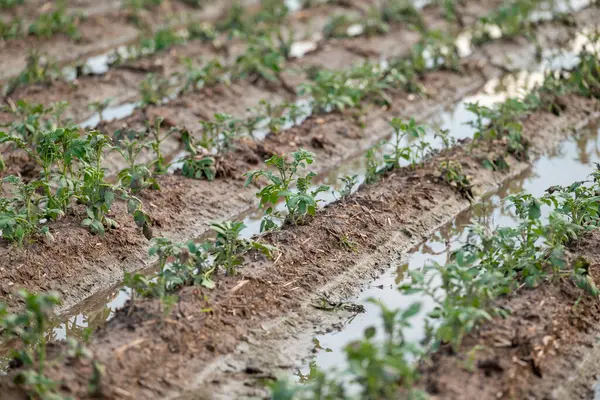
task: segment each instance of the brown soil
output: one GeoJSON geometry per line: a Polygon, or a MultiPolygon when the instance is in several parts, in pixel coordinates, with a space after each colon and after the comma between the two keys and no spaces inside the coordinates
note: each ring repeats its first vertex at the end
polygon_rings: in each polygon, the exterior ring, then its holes
{"type": "MultiPolygon", "coordinates": [[[[140,35],[138,28],[128,20],[127,12],[123,10],[109,10],[108,14],[94,14],[83,20],[78,24],[82,39],[76,42],[61,34],[55,35],[49,39],[30,36],[25,38],[13,39],[0,42],[0,49],[2,53],[0,60],[0,80],[4,80],[17,75],[26,65],[26,59],[28,51],[37,49],[60,64],[65,64],[124,45],[134,42],[140,35]]],[[[141,18],[156,31],[167,24],[173,26],[185,25],[190,17],[198,21],[209,21],[218,18],[231,1],[213,1],[200,10],[192,8],[179,1],[167,1],[160,7],[155,10],[142,12],[141,18]]]]}
{"type": "MultiPolygon", "coordinates": [[[[597,336],[600,332],[597,322],[600,317],[599,299],[584,295],[580,300],[581,292],[568,277],[556,282],[546,282],[533,289],[523,288],[508,296],[499,300],[496,305],[511,312],[508,317],[494,319],[472,333],[466,338],[460,351],[456,353],[446,346],[432,356],[431,360],[423,364],[421,382],[434,399],[594,399],[593,383],[597,377],[598,365],[591,358],[597,358],[597,336]]],[[[592,231],[570,248],[572,259],[581,256],[591,263],[590,274],[596,283],[600,283],[600,255],[598,248],[600,241],[600,233],[592,231]]]]}
{"type": "MultiPolygon", "coordinates": [[[[287,346],[296,340],[288,333],[307,320],[317,324],[309,315],[313,312],[310,303],[330,291],[343,297],[379,273],[391,257],[415,244],[469,204],[462,196],[437,178],[437,164],[447,157],[460,161],[466,173],[472,176],[477,196],[493,190],[503,181],[528,167],[510,158],[511,174],[492,172],[483,168],[478,159],[491,154],[477,149],[469,155],[461,148],[455,148],[450,153],[437,156],[415,171],[405,168],[386,175],[379,183],[364,187],[346,200],[334,203],[320,211],[306,226],[289,226],[280,231],[263,236],[263,240],[280,249],[274,261],[255,254],[249,255],[238,277],[219,277],[217,289],[211,291],[196,287],[182,289],[179,300],[167,317],[161,318],[159,301],[137,301],[133,309],[120,311],[112,321],[95,335],[89,347],[95,356],[106,368],[101,390],[107,398],[169,398],[188,388],[203,389],[192,398],[217,398],[234,394],[229,389],[242,390],[236,397],[243,397],[256,390],[256,371],[269,371],[277,367],[273,362],[274,357],[286,358],[286,352],[254,358],[256,354],[236,351],[239,343],[258,343],[274,331],[288,331],[287,346]],[[345,235],[355,246],[355,251],[348,250],[339,241],[345,235]],[[224,355],[238,361],[226,368],[221,364],[224,355]]],[[[599,102],[572,97],[566,101],[569,106],[561,116],[539,112],[526,119],[523,134],[528,138],[542,137],[545,150],[563,137],[563,131],[589,118],[600,110],[599,102]]],[[[89,364],[74,362],[52,369],[51,375],[62,380],[64,391],[78,398],[87,398],[87,381],[90,375],[89,364]]],[[[503,144],[497,143],[495,151],[503,151],[503,144]]]]}

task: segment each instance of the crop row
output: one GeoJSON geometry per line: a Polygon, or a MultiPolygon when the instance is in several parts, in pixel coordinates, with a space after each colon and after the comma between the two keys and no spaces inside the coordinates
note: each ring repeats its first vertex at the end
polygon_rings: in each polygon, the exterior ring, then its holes
{"type": "MultiPolygon", "coordinates": [[[[81,204],[75,203],[71,214],[52,225],[51,233],[58,240],[41,244],[45,250],[34,254],[30,251],[5,248],[7,256],[14,265],[21,265],[25,262],[31,266],[30,272],[22,269],[6,270],[6,281],[10,284],[44,287],[49,280],[65,283],[60,289],[69,294],[70,299],[77,298],[71,292],[89,293],[90,287],[97,287],[99,281],[90,277],[101,275],[103,281],[114,282],[112,274],[122,276],[121,263],[139,268],[146,242],[136,230],[142,230],[126,220],[126,203],[120,202],[118,195],[111,214],[107,218],[120,224],[119,235],[109,234],[102,238],[84,235],[86,244],[82,246],[82,231],[79,226],[81,221],[89,218],[81,204]],[[66,269],[76,281],[75,287],[62,278],[56,281],[56,277],[62,276],[66,269]],[[47,268],[45,258],[55,255],[60,259],[55,266],[47,268]],[[39,270],[45,270],[45,279],[40,281],[39,270]],[[83,274],[91,278],[81,281],[77,278],[83,274]],[[98,270],[98,265],[105,265],[104,270],[98,270]],[[112,246],[111,253],[105,250],[112,246]],[[86,263],[80,260],[93,260],[86,263]]],[[[133,196],[143,199],[146,206],[150,206],[153,229],[178,240],[203,232],[208,222],[217,219],[228,219],[252,205],[253,192],[249,188],[243,189],[234,177],[251,168],[254,161],[265,154],[260,145],[247,148],[248,142],[236,141],[237,150],[229,154],[231,165],[238,166],[233,178],[219,179],[212,182],[203,181],[185,181],[173,176],[158,176],[165,191],[143,190],[133,196]],[[243,158],[248,158],[242,163],[238,162],[243,158]],[[187,208],[181,209],[183,203],[187,208]]],[[[352,124],[344,128],[343,137],[336,133],[340,128],[345,117],[336,113],[328,115],[315,116],[302,125],[278,135],[270,135],[263,145],[267,148],[277,148],[281,151],[294,151],[294,146],[301,145],[311,147],[319,154],[330,156],[322,160],[317,170],[323,171],[349,156],[345,148],[349,146],[365,148],[376,142],[376,138],[387,136],[385,122],[367,119],[365,138],[360,138],[360,129],[352,124]],[[332,146],[333,140],[342,146],[332,146]],[[306,129],[311,129],[310,135],[305,134],[306,129]]],[[[405,95],[401,94],[390,110],[390,114],[401,112],[418,114],[441,99],[459,98],[472,84],[481,85],[466,76],[458,80],[454,77],[450,81],[454,86],[440,88],[434,84],[428,87],[437,94],[429,101],[409,103],[402,99],[405,95]]],[[[17,299],[8,295],[8,301],[13,305],[17,299]]],[[[440,79],[445,81],[449,75],[441,74],[440,79]]]]}
{"type": "MultiPolygon", "coordinates": [[[[258,192],[263,204],[273,204],[282,198],[288,212],[282,215],[273,215],[273,208],[265,207],[266,218],[262,228],[269,231],[276,227],[273,223],[273,217],[282,217],[285,229],[263,236],[263,244],[240,238],[241,224],[227,223],[212,226],[217,235],[201,246],[194,243],[181,244],[165,239],[156,240],[151,252],[159,255],[160,267],[156,280],[139,275],[129,275],[128,283],[138,296],[160,297],[160,301],[140,304],[133,302],[128,312],[139,313],[158,312],[164,322],[174,311],[173,290],[194,282],[211,288],[219,269],[228,272],[225,285],[236,280],[232,277],[248,251],[246,258],[261,260],[260,256],[251,249],[258,247],[265,255],[273,255],[276,246],[283,258],[282,265],[293,265],[292,254],[277,245],[287,241],[288,231],[310,229],[318,200],[315,191],[310,184],[311,174],[300,173],[305,165],[313,162],[313,155],[305,151],[296,151],[291,159],[275,156],[268,161],[279,172],[263,171],[252,173],[248,176],[264,175],[270,182],[258,192]]],[[[471,106],[477,117],[473,123],[479,133],[465,151],[487,168],[501,170],[509,168],[508,158],[525,160],[528,142],[523,135],[522,118],[539,110],[560,114],[564,111],[564,104],[556,99],[569,93],[590,97],[598,97],[599,70],[597,53],[582,53],[579,66],[559,77],[549,75],[541,87],[522,100],[512,99],[493,109],[476,105],[471,106]]],[[[385,153],[383,170],[374,165],[367,171],[368,182],[394,175],[394,171],[417,171],[426,164],[435,171],[436,180],[450,186],[466,197],[471,196],[471,184],[461,162],[450,156],[455,149],[450,149],[452,143],[445,141],[447,149],[434,158],[423,138],[426,129],[412,121],[396,119],[391,123],[398,136],[409,135],[417,140],[406,148],[395,141],[393,151],[385,153]],[[402,160],[408,160],[409,167],[399,168],[402,160]]],[[[457,318],[456,314],[444,314],[443,310],[455,312],[463,310],[455,304],[441,310],[440,316],[452,334],[458,332],[460,338],[484,317],[488,301],[468,315],[467,324],[456,324],[465,317],[457,318]]],[[[339,232],[333,235],[342,251],[360,251],[361,239],[339,232]]],[[[543,256],[527,270],[525,278],[534,284],[536,279],[545,279],[546,252],[542,252],[543,256]]],[[[393,352],[395,361],[404,361],[411,347],[394,338],[386,349],[393,352]]],[[[490,283],[496,291],[487,292],[490,300],[510,286],[516,275],[508,275],[490,283]]],[[[36,391],[52,391],[55,387],[53,383],[44,379],[43,370],[39,370],[31,387],[36,391]]],[[[488,291],[487,280],[465,279],[454,285],[471,284],[475,288],[488,291]]],[[[346,190],[338,195],[343,198],[337,203],[341,207],[347,206],[351,199],[352,181],[350,177],[346,190]]],[[[586,197],[588,192],[574,188],[560,197],[552,197],[557,201],[566,201],[574,195],[586,197]]],[[[406,363],[389,365],[378,359],[372,359],[375,363],[385,369],[397,367],[401,374],[409,371],[406,363]]],[[[530,198],[522,197],[514,199],[521,209],[531,210],[529,203],[538,204],[530,198]]],[[[426,280],[418,281],[419,276],[415,273],[415,284],[405,290],[427,290],[426,280]]],[[[441,329],[431,336],[438,342],[447,340],[448,330],[441,329]]],[[[560,251],[568,236],[558,236],[553,250],[560,251]]],[[[391,388],[386,383],[385,388],[365,386],[366,393],[371,394],[391,388]]],[[[465,268],[471,270],[472,264],[457,262],[454,269],[465,268]]],[[[460,297],[447,296],[444,301],[468,301],[460,297]]],[[[575,225],[589,220],[590,215],[584,214],[583,219],[572,221],[575,225]]],[[[416,308],[412,308],[399,322],[401,326],[416,308]]],[[[330,380],[321,380],[329,390],[339,386],[330,384],[330,380]]],[[[536,218],[525,218],[529,228],[537,222],[536,218]]],[[[52,304],[44,297],[33,297],[44,304],[52,304]]],[[[371,331],[365,339],[365,345],[375,345],[368,340],[373,336],[371,331]]],[[[220,298],[218,294],[207,292],[208,299],[220,298]]],[[[575,279],[584,282],[581,271],[576,272],[575,279]]],[[[361,379],[359,370],[357,382],[371,383],[369,379],[361,379]]],[[[537,227],[536,234],[543,235],[548,231],[537,227]]],[[[9,321],[15,318],[26,325],[28,320],[10,316],[9,321]]],[[[488,257],[482,249],[476,255],[481,258],[488,257]]],[[[391,313],[390,317],[399,317],[401,313],[391,313]]],[[[259,280],[248,286],[262,285],[259,280]]],[[[44,316],[50,307],[42,307],[44,316]]],[[[35,310],[29,309],[26,315],[32,315],[35,310]]],[[[365,356],[380,356],[371,352],[365,356]]],[[[494,254],[501,250],[493,248],[494,254]]],[[[408,373],[400,377],[411,377],[408,373]]]]}

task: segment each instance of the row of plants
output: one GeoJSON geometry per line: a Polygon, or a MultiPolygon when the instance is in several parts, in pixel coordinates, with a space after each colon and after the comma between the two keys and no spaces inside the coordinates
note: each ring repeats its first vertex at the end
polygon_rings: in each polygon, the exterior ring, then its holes
{"type": "Polygon", "coordinates": [[[115,150],[111,138],[97,131],[82,131],[67,121],[63,122],[61,118],[67,104],[60,103],[49,109],[39,106],[33,106],[19,101],[11,111],[20,118],[9,125],[7,132],[0,132],[0,145],[9,145],[26,154],[39,175],[27,180],[14,175],[3,177],[0,186],[2,193],[0,200],[0,227],[2,238],[22,244],[27,239],[41,236],[53,240],[49,226],[51,222],[67,215],[75,217],[94,234],[104,234],[106,229],[116,228],[118,224],[111,216],[114,201],[119,198],[127,203],[127,209],[146,236],[151,236],[150,219],[143,209],[141,201],[128,190],[107,180],[102,162],[106,154],[115,150]],[[52,118],[42,122],[41,115],[51,114],[52,118]]]}
{"type": "MultiPolygon", "coordinates": [[[[428,329],[428,350],[448,341],[458,347],[462,337],[480,323],[501,312],[490,307],[496,297],[515,288],[518,282],[534,285],[556,277],[568,275],[585,291],[593,295],[598,293],[583,264],[568,269],[564,247],[597,224],[597,196],[600,172],[596,172],[591,181],[556,190],[539,199],[524,194],[510,198],[523,222],[516,228],[506,228],[493,233],[475,228],[466,246],[458,251],[447,266],[432,265],[421,271],[411,271],[411,283],[400,288],[407,293],[420,292],[433,297],[439,306],[428,317],[433,320],[428,329]],[[540,219],[542,203],[555,209],[546,222],[540,219]],[[439,288],[432,277],[434,273],[442,276],[443,286],[439,288]]],[[[175,243],[165,238],[156,239],[149,255],[158,257],[158,273],[150,277],[137,274],[127,275],[127,284],[132,291],[132,309],[138,296],[159,298],[164,312],[168,312],[175,299],[176,290],[184,285],[197,284],[213,289],[218,270],[232,276],[242,263],[244,254],[254,248],[270,256],[275,250],[255,240],[241,239],[243,224],[235,221],[211,225],[215,237],[203,243],[175,243]]],[[[358,385],[364,399],[394,395],[400,383],[416,398],[422,394],[412,388],[418,377],[413,362],[424,353],[424,348],[404,340],[403,331],[420,309],[416,304],[405,310],[391,310],[382,305],[386,339],[383,344],[374,341],[375,329],[367,328],[364,339],[346,348],[351,366],[350,381],[358,385]]],[[[536,109],[556,110],[545,96],[556,96],[570,92],[597,97],[600,93],[600,69],[597,54],[584,52],[577,68],[556,76],[550,74],[542,86],[522,100],[511,99],[493,109],[472,105],[477,133],[474,142],[483,145],[502,142],[510,153],[523,158],[527,153],[510,145],[508,137],[521,129],[519,119],[536,109]]],[[[69,203],[69,192],[59,196],[60,182],[77,182],[80,169],[91,168],[90,177],[98,176],[98,148],[105,146],[102,135],[90,132],[87,136],[71,135],[64,127],[46,131],[37,129],[39,120],[27,119],[11,129],[21,135],[34,137],[35,149],[23,145],[24,150],[33,153],[43,171],[37,194],[45,199],[35,205],[54,204],[57,210],[69,203]],[[55,156],[63,148],[67,159],[55,156]],[[64,173],[52,174],[53,169],[64,173]]],[[[312,186],[313,173],[303,174],[299,172],[314,162],[314,154],[300,150],[288,156],[275,156],[266,162],[276,171],[255,171],[247,173],[248,183],[262,177],[269,181],[257,194],[265,211],[264,230],[276,229],[272,218],[281,217],[289,224],[305,224],[316,211],[319,193],[330,188],[312,186]],[[288,214],[275,214],[274,207],[283,199],[288,214]]],[[[38,395],[55,395],[56,383],[45,376],[46,345],[41,327],[47,327],[49,305],[56,304],[54,295],[26,295],[26,314],[1,313],[4,332],[24,342],[25,353],[18,355],[26,368],[17,380],[38,395]],[[34,373],[30,367],[42,365],[34,373]]],[[[411,120],[394,119],[390,124],[396,133],[392,151],[384,155],[384,167],[371,169],[373,182],[387,170],[402,167],[402,159],[415,169],[432,151],[424,139],[427,128],[411,120]],[[400,145],[406,136],[416,138],[407,148],[400,145]]],[[[350,395],[345,388],[348,377],[337,377],[314,371],[310,384],[299,388],[280,382],[272,389],[274,398],[344,398],[350,395]]],[[[346,185],[338,197],[346,197],[353,189],[355,177],[346,177],[346,185]]],[[[19,146],[24,141],[20,136],[3,134],[2,138],[19,146]]],[[[451,160],[447,159],[440,162],[440,177],[448,172],[451,160]]],[[[102,368],[95,363],[94,373],[89,382],[97,382],[102,368]]],[[[56,125],[61,123],[61,111],[53,110],[56,125]]],[[[441,132],[448,147],[453,143],[441,132]]],[[[160,136],[160,121],[154,130],[160,136]]],[[[82,183],[71,184],[75,189],[82,183]]],[[[525,143],[521,136],[517,143],[525,143]]]]}
{"type": "Polygon", "coordinates": [[[421,313],[421,302],[415,302],[405,308],[390,308],[375,300],[370,300],[379,306],[383,323],[383,340],[376,338],[376,327],[366,327],[363,339],[349,343],[345,348],[348,370],[324,372],[313,366],[309,376],[300,386],[281,379],[271,387],[273,399],[359,398],[368,399],[397,397],[401,391],[403,398],[424,399],[428,397],[419,384],[418,362],[447,343],[457,352],[465,336],[478,326],[493,318],[506,316],[508,311],[495,305],[496,298],[520,289],[524,285],[531,287],[555,283],[562,279],[570,279],[581,290],[580,299],[584,296],[598,297],[600,292],[590,275],[590,264],[584,258],[569,259],[566,249],[588,232],[598,228],[599,219],[598,210],[600,183],[600,169],[591,173],[591,179],[564,187],[553,187],[554,191],[539,198],[523,193],[506,198],[507,205],[515,210],[520,223],[513,227],[500,227],[492,231],[487,227],[477,224],[470,227],[467,241],[462,247],[454,251],[446,264],[430,263],[420,269],[409,271],[409,278],[398,286],[399,291],[408,295],[418,294],[433,301],[435,307],[425,315],[424,341],[411,343],[405,336],[406,330],[411,327],[411,320],[421,313]],[[543,207],[548,209],[548,218],[542,218],[543,207]]]}
{"type": "MultiPolygon", "coordinates": [[[[366,100],[390,104],[385,90],[396,88],[411,91],[419,90],[417,78],[429,69],[443,69],[460,70],[456,48],[450,52],[437,41],[431,42],[432,33],[428,33],[425,39],[414,48],[409,58],[393,60],[385,67],[367,63],[343,71],[319,70],[312,76],[313,80],[300,88],[300,93],[310,95],[312,112],[342,111],[346,107],[355,107],[366,100]],[[432,64],[424,63],[425,53],[436,55],[432,64]]],[[[183,160],[182,174],[191,178],[212,180],[220,174],[227,175],[227,169],[222,163],[224,154],[234,148],[235,140],[245,135],[253,138],[256,131],[264,124],[271,134],[277,134],[283,126],[296,124],[308,114],[294,102],[277,106],[263,102],[255,113],[244,119],[237,119],[225,114],[216,114],[214,121],[202,121],[202,138],[196,140],[185,129],[181,133],[188,154],[183,160]]],[[[160,131],[160,121],[154,121],[145,132],[117,132],[116,136],[124,137],[116,147],[109,145],[101,151],[103,157],[107,151],[119,151],[129,166],[118,174],[122,186],[119,190],[134,194],[145,188],[159,188],[155,175],[166,173],[168,166],[160,150],[160,144],[176,130],[160,131]],[[150,164],[137,163],[137,158],[146,148],[156,155],[150,164]]],[[[54,219],[66,212],[71,205],[65,200],[59,214],[53,206],[53,200],[35,199],[34,203],[49,204],[42,213],[27,213],[14,204],[28,204],[29,198],[23,196],[24,187],[13,177],[12,185],[17,185],[20,196],[13,196],[11,202],[4,207],[13,213],[13,218],[7,219],[14,228],[12,233],[5,233],[3,237],[17,239],[20,243],[25,237],[36,233],[34,228],[41,221],[47,222],[50,215],[54,219]],[[18,223],[29,223],[27,227],[17,229],[18,223]],[[15,216],[28,215],[26,219],[15,216]]],[[[8,135],[3,141],[9,141],[33,157],[39,146],[35,131],[40,129],[39,122],[43,107],[29,105],[20,101],[16,108],[11,110],[19,120],[10,126],[8,135]]],[[[526,109],[552,105],[552,95],[542,93],[537,99],[527,98],[525,102],[509,102],[500,113],[510,116],[514,113],[522,113],[526,109]]],[[[112,220],[104,221],[114,195],[110,195],[104,211],[87,210],[92,222],[85,219],[95,233],[104,233],[103,227],[115,226],[112,220]]],[[[466,179],[455,164],[448,163],[444,168],[446,177],[468,192],[468,182],[459,182],[466,179]]],[[[512,153],[523,150],[518,127],[512,127],[507,135],[512,153]]],[[[473,110],[477,111],[479,124],[485,118],[489,118],[492,110],[473,104],[473,110]]],[[[137,216],[138,222],[149,235],[149,223],[142,221],[140,206],[130,207],[137,216]]],[[[47,174],[58,168],[58,164],[44,167],[42,161],[37,161],[39,168],[47,174]]],[[[80,196],[74,189],[69,196],[81,203],[80,196]]],[[[420,153],[422,157],[428,145],[422,141],[420,153]]],[[[62,178],[56,181],[62,185],[66,178],[63,167],[62,178]]],[[[490,160],[490,165],[501,164],[501,160],[490,160]]],[[[39,233],[48,234],[47,224],[39,233]]],[[[49,188],[51,179],[46,178],[44,185],[49,188]]],[[[98,105],[100,114],[107,104],[98,105]]],[[[487,135],[495,133],[498,129],[489,129],[487,135]]],[[[413,153],[406,153],[403,157],[414,157],[413,153]]],[[[73,136],[73,126],[66,129],[73,136]]],[[[547,87],[546,92],[552,92],[555,88],[547,87]]],[[[57,109],[64,111],[64,105],[57,109]]],[[[7,231],[9,222],[5,222],[7,231]]],[[[369,175],[368,180],[375,179],[369,175]]],[[[85,186],[79,185],[73,189],[85,186]]]]}
{"type": "MultiPolygon", "coordinates": [[[[488,227],[476,224],[470,227],[468,237],[463,246],[454,251],[445,265],[433,262],[420,269],[409,271],[408,278],[398,286],[398,290],[407,295],[418,294],[431,300],[436,306],[425,315],[425,339],[418,343],[407,340],[405,334],[415,316],[421,313],[421,303],[417,302],[405,308],[389,308],[381,302],[370,300],[380,307],[383,324],[383,340],[376,338],[376,327],[365,328],[364,338],[350,343],[345,347],[348,369],[343,371],[322,371],[314,366],[302,384],[292,384],[283,378],[271,386],[272,399],[357,398],[393,398],[400,394],[411,399],[429,398],[419,384],[418,362],[445,344],[449,344],[458,351],[465,336],[490,319],[505,316],[508,310],[494,306],[497,298],[520,289],[523,285],[530,287],[556,282],[561,279],[571,279],[581,291],[580,299],[584,296],[598,297],[600,293],[589,273],[590,263],[580,258],[570,260],[567,249],[590,230],[597,229],[600,219],[598,208],[600,188],[600,167],[590,175],[590,179],[564,187],[555,186],[539,199],[525,192],[506,198],[507,207],[514,210],[519,221],[515,227],[500,227],[492,231],[488,227]]],[[[468,150],[476,146],[503,145],[507,152],[523,159],[527,154],[520,119],[537,109],[557,113],[556,105],[547,96],[559,96],[570,92],[599,99],[600,69],[597,52],[584,52],[579,65],[571,71],[547,77],[544,84],[522,99],[509,99],[493,108],[470,105],[477,118],[471,123],[476,129],[476,136],[468,150]]],[[[482,158],[483,167],[494,168],[499,164],[482,158]]],[[[423,127],[404,122],[404,128],[411,126],[418,133],[423,127]]],[[[443,171],[447,161],[442,161],[439,168],[443,171]]]]}
{"type": "MultiPolygon", "coordinates": [[[[57,1],[53,11],[46,13],[42,13],[30,22],[25,22],[22,18],[18,17],[14,18],[9,21],[0,20],[0,38],[7,40],[22,38],[30,36],[45,38],[49,38],[57,34],[65,34],[74,41],[78,41],[82,38],[78,26],[83,17],[80,15],[72,15],[67,12],[68,8],[66,1],[57,1]]],[[[6,4],[0,7],[4,8],[23,3],[18,1],[5,1],[6,4]]]]}

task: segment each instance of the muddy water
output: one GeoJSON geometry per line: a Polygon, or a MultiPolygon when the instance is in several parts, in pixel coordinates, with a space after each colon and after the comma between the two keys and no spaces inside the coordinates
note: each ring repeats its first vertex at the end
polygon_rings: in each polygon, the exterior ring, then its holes
{"type": "MultiPolygon", "coordinates": [[[[517,223],[511,210],[507,210],[502,201],[506,196],[524,191],[540,197],[547,188],[553,185],[567,185],[579,180],[584,180],[594,168],[594,162],[600,162],[600,146],[598,122],[561,145],[554,153],[545,155],[535,162],[530,170],[508,183],[497,193],[482,203],[474,206],[467,212],[458,216],[451,224],[438,231],[434,236],[410,253],[392,263],[386,273],[370,285],[357,297],[348,301],[364,306],[366,311],[349,319],[342,324],[341,330],[317,336],[315,343],[321,344],[310,364],[326,370],[333,368],[343,369],[345,365],[344,346],[353,340],[361,339],[365,328],[371,326],[381,328],[379,309],[367,300],[375,298],[391,308],[405,307],[416,301],[421,302],[423,307],[419,316],[413,320],[413,326],[406,331],[407,341],[420,341],[424,336],[424,315],[435,306],[430,299],[414,295],[409,296],[401,294],[397,289],[397,285],[405,279],[407,269],[418,269],[431,262],[446,263],[449,253],[464,243],[468,226],[474,222],[482,223],[492,227],[501,226],[511,226],[517,223]]],[[[305,374],[310,370],[310,366],[306,366],[298,374],[305,374]]]]}

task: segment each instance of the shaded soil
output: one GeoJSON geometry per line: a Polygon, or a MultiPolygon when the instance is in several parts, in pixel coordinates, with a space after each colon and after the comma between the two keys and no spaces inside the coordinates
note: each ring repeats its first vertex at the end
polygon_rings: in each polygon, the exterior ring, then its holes
{"type": "MultiPolygon", "coordinates": [[[[582,293],[567,276],[557,282],[546,282],[533,289],[523,288],[508,296],[498,300],[496,305],[511,312],[506,318],[495,318],[467,336],[460,351],[456,354],[447,346],[431,356],[431,360],[423,365],[421,382],[434,399],[594,399],[593,385],[597,377],[597,336],[600,331],[597,322],[600,318],[600,301],[582,293]]],[[[600,232],[594,231],[587,234],[570,248],[572,260],[582,255],[591,265],[589,272],[596,283],[600,283],[600,232]]]]}
{"type": "MultiPolygon", "coordinates": [[[[88,348],[107,369],[100,388],[106,398],[170,398],[185,389],[198,388],[195,398],[218,398],[233,395],[227,385],[244,382],[243,391],[234,395],[237,399],[257,390],[256,373],[278,367],[266,353],[256,359],[254,354],[234,352],[241,342],[258,343],[282,321],[293,327],[307,319],[313,310],[310,304],[323,293],[334,292],[343,296],[377,275],[395,253],[422,240],[442,223],[470,205],[455,189],[438,180],[439,160],[450,158],[461,163],[466,173],[472,177],[477,196],[492,191],[506,179],[527,168],[527,164],[509,158],[510,174],[489,171],[481,166],[480,159],[492,154],[477,147],[471,154],[458,147],[432,158],[421,168],[414,170],[406,168],[389,173],[377,184],[366,186],[346,199],[327,206],[304,226],[287,226],[283,230],[262,236],[262,240],[277,247],[279,251],[273,261],[258,254],[249,254],[239,274],[232,277],[221,276],[217,281],[217,288],[211,291],[197,287],[184,288],[177,303],[166,317],[161,317],[160,301],[137,301],[130,310],[123,310],[94,336],[88,348]],[[242,369],[219,366],[220,357],[234,353],[242,369]],[[342,236],[353,244],[354,252],[341,244],[342,236]]],[[[541,137],[546,149],[563,137],[563,131],[585,120],[600,110],[598,102],[573,97],[568,99],[569,108],[560,116],[540,112],[528,117],[524,126],[524,136],[531,139],[541,137]],[[546,121],[542,127],[538,120],[546,121]]],[[[87,382],[91,373],[89,365],[80,361],[52,368],[51,376],[61,380],[64,391],[78,398],[87,398],[87,382]]],[[[495,143],[494,151],[505,152],[503,143],[495,143]]],[[[294,337],[287,336],[288,345],[293,347],[294,337]]],[[[4,380],[4,394],[12,386],[4,380]]]]}

